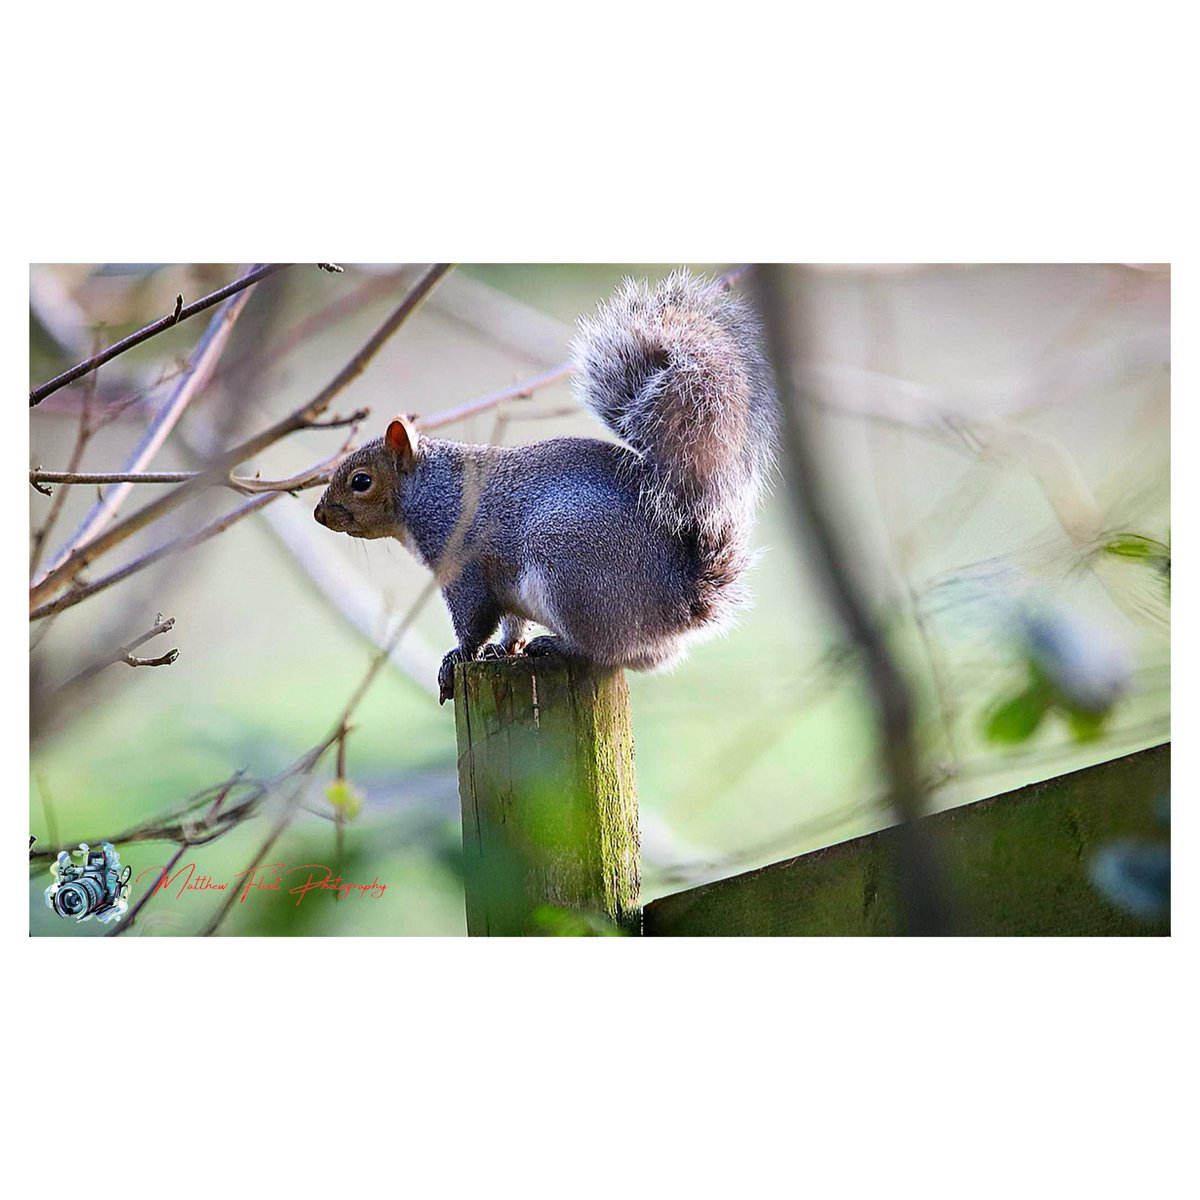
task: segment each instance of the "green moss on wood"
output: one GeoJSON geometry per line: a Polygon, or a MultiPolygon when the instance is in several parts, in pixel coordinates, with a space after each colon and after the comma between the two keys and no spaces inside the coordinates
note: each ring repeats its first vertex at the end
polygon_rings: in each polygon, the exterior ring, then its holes
{"type": "Polygon", "coordinates": [[[473,935],[519,935],[543,931],[534,914],[551,907],[600,916],[633,933],[640,926],[638,823],[628,696],[623,674],[554,658],[518,659],[461,664],[457,669],[455,709],[463,819],[464,868],[468,932],[473,935]]]}
{"type": "MultiPolygon", "coordinates": [[[[1164,837],[1155,804],[1169,786],[1169,743],[924,819],[947,874],[956,931],[966,934],[1019,935],[1152,935],[1169,933],[1169,922],[1147,924],[1114,907],[1095,889],[1088,875],[1089,862],[1101,846],[1119,836],[1164,837]]],[[[891,859],[895,835],[887,830],[661,899],[645,906],[644,933],[659,936],[713,936],[894,935],[903,932],[901,899],[891,859]]]]}

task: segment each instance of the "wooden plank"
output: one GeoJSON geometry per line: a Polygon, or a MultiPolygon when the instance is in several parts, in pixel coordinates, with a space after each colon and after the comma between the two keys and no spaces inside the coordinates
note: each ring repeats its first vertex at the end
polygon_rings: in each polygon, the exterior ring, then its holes
{"type": "MultiPolygon", "coordinates": [[[[925,818],[948,873],[956,931],[966,934],[1009,935],[1169,935],[1169,919],[1149,925],[1110,905],[1093,886],[1087,874],[1090,861],[1102,845],[1124,835],[1165,839],[1156,803],[1169,788],[1170,743],[925,818]]],[[[651,902],[644,910],[644,933],[650,936],[889,936],[902,931],[900,897],[890,862],[891,831],[886,830],[651,902]]]]}
{"type": "Polygon", "coordinates": [[[461,664],[457,669],[455,710],[463,823],[464,870],[468,933],[476,937],[565,932],[639,931],[639,837],[629,696],[623,674],[575,661],[538,657],[461,664]]]}

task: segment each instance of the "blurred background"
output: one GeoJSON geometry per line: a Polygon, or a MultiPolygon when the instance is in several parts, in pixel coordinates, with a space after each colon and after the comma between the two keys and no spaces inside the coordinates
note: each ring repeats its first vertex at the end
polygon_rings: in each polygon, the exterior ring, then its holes
{"type": "MultiPolygon", "coordinates": [[[[815,266],[806,275],[814,414],[824,492],[859,579],[913,686],[928,808],[939,811],[1167,740],[1169,736],[1169,270],[1142,265],[815,266]]],[[[337,537],[311,520],[318,489],[285,496],[214,537],[32,627],[30,833],[54,850],[121,834],[233,776],[269,780],[328,735],[394,620],[419,603],[411,629],[354,712],[344,771],[362,807],[329,790],[334,756],[324,758],[296,798],[300,810],[272,849],[271,861],[338,863],[346,879],[387,883],[383,898],[256,894],[232,909],[220,932],[247,935],[463,935],[453,712],[436,704],[436,665],[454,640],[440,597],[426,595],[427,574],[398,544],[337,537]],[[129,668],[122,662],[76,677],[151,627],[160,612],[177,623],[137,653],[181,652],[170,666],[129,668]]],[[[890,823],[875,759],[873,716],[852,651],[825,601],[781,484],[759,519],[753,608],[729,637],[698,646],[672,674],[631,676],[646,900],[872,831],[890,823]]],[[[628,275],[656,279],[676,265],[461,265],[449,274],[330,410],[370,409],[357,439],[376,437],[398,411],[428,416],[553,371],[567,360],[574,324],[628,275]]],[[[337,275],[300,264],[254,285],[211,377],[153,459],[153,471],[193,470],[214,447],[239,442],[312,398],[362,346],[421,273],[421,266],[347,266],[337,275]]],[[[36,265],[30,269],[30,387],[155,319],[235,278],[244,267],[36,265]]],[[[31,411],[30,466],[63,471],[72,457],[85,404],[95,428],[78,470],[120,470],[205,332],[215,309],[187,320],[49,397],[31,411]]],[[[607,437],[560,379],[436,431],[438,437],[516,444],[562,434],[607,437]]],[[[267,795],[251,817],[181,859],[217,881],[231,878],[255,857],[289,789],[267,795]]],[[[97,563],[90,579],[239,506],[241,496],[213,488],[97,563]]],[[[281,440],[237,473],[288,478],[339,450],[347,429],[311,429],[281,440]]],[[[140,911],[131,935],[196,934],[214,914],[220,896],[171,890],[140,911]]],[[[31,933],[102,936],[104,925],[61,921],[43,903],[50,874],[44,861],[30,871],[31,933]]],[[[96,486],[70,486],[40,555],[40,572],[96,501],[96,486]]],[[[133,876],[170,860],[173,843],[116,843],[133,876]]],[[[31,548],[56,501],[30,488],[31,548]]],[[[133,512],[162,489],[140,483],[120,511],[133,512]]],[[[728,264],[694,264],[714,276],[728,264]]]]}

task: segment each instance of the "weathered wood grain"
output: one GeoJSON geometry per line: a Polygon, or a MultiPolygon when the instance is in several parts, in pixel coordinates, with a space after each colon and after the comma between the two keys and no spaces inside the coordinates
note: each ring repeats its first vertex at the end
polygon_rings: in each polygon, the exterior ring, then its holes
{"type": "MultiPolygon", "coordinates": [[[[1157,815],[1157,803],[1169,787],[1170,743],[925,818],[950,878],[956,932],[992,935],[1168,935],[1169,921],[1147,924],[1110,905],[1088,878],[1089,862],[1103,844],[1122,836],[1167,837],[1157,815]]],[[[903,930],[900,896],[890,861],[891,833],[887,830],[651,902],[644,910],[644,933],[650,936],[714,936],[895,935],[903,930]]]]}
{"type": "Polygon", "coordinates": [[[640,927],[638,818],[628,694],[623,674],[574,661],[525,657],[458,665],[455,678],[455,709],[463,825],[464,871],[468,934],[506,936],[554,932],[567,926],[637,933],[640,927]]]}

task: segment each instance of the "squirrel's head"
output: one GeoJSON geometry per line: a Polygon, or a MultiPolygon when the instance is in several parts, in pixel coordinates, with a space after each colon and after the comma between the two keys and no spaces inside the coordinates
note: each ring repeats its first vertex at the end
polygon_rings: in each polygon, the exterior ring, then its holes
{"type": "Polygon", "coordinates": [[[390,423],[383,438],[368,443],[349,456],[341,463],[314,510],[314,519],[331,530],[359,538],[404,537],[403,519],[398,504],[403,476],[414,468],[416,460],[419,436],[414,426],[404,417],[399,417],[390,423]]]}

